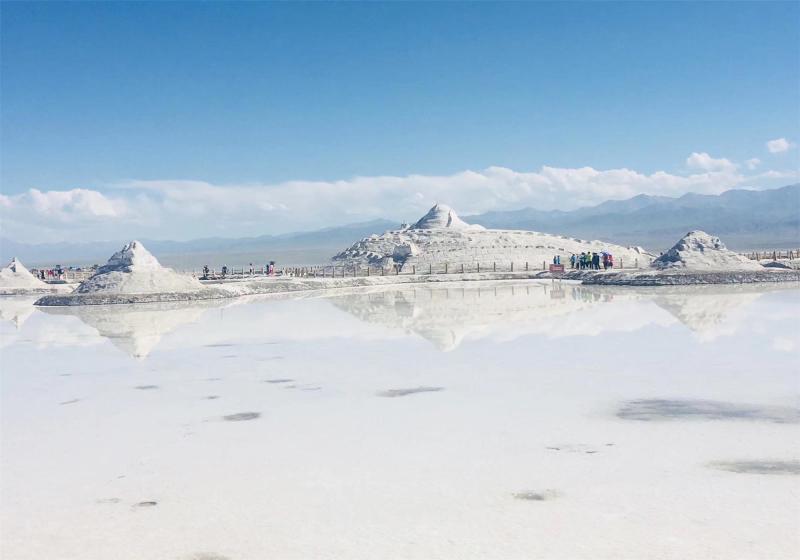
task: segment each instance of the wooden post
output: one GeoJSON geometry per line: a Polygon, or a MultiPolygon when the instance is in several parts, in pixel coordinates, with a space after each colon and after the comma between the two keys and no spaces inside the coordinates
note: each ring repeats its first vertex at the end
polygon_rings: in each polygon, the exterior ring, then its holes
{"type": "Polygon", "coordinates": [[[480,273],[480,262],[478,262],[477,265],[477,272],[480,273]]]}
{"type": "Polygon", "coordinates": [[[514,264],[512,260],[510,270],[512,272],[514,272],[514,264]]]}
{"type": "Polygon", "coordinates": [[[444,271],[446,275],[448,272],[448,263],[445,263],[445,269],[444,271]]]}
{"type": "Polygon", "coordinates": [[[412,274],[416,275],[416,266],[414,265],[412,265],[412,274]]]}
{"type": "Polygon", "coordinates": [[[542,270],[546,270],[546,261],[543,261],[543,266],[542,270]]]}
{"type": "Polygon", "coordinates": [[[384,267],[381,267],[381,276],[384,276],[385,272],[385,271],[384,267]]]}
{"type": "Polygon", "coordinates": [[[370,267],[368,265],[367,270],[367,276],[369,277],[371,275],[370,271],[370,267]]]}
{"type": "Polygon", "coordinates": [[[496,272],[496,262],[493,262],[493,272],[496,272]]]}
{"type": "Polygon", "coordinates": [[[465,273],[464,272],[464,265],[465,264],[461,263],[461,274],[465,273]]]}
{"type": "Polygon", "coordinates": [[[527,272],[529,270],[529,266],[527,260],[525,263],[525,271],[527,272]]]}
{"type": "Polygon", "coordinates": [[[429,275],[432,274],[432,264],[429,263],[429,273],[428,273],[429,275]]]}

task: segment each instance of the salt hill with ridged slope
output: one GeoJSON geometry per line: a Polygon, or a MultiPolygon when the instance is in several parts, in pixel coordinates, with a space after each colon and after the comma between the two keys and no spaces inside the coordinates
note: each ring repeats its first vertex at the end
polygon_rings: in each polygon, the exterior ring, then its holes
{"type": "Polygon", "coordinates": [[[479,225],[469,224],[460,219],[453,209],[443,204],[437,204],[415,224],[364,238],[333,257],[334,261],[344,264],[381,267],[385,268],[397,265],[402,267],[436,265],[444,264],[474,266],[479,263],[484,266],[494,263],[506,266],[512,262],[520,265],[527,262],[537,266],[544,262],[550,263],[555,256],[560,256],[562,264],[567,264],[571,255],[584,252],[611,253],[617,262],[623,261],[628,266],[648,267],[655,257],[638,247],[626,247],[597,240],[585,240],[552,234],[530,231],[487,229],[479,225]]]}

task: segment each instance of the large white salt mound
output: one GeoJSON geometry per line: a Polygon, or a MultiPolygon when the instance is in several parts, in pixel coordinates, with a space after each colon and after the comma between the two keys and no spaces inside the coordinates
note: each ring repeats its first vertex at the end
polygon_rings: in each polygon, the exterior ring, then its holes
{"type": "Polygon", "coordinates": [[[469,224],[460,219],[453,209],[448,206],[441,204],[436,204],[418,221],[409,229],[438,229],[447,228],[459,230],[464,230],[468,229],[475,230],[480,230],[484,229],[482,226],[469,224]]]}
{"type": "Polygon", "coordinates": [[[699,230],[689,232],[669,250],[653,261],[652,266],[658,269],[667,270],[764,270],[763,266],[756,261],[751,260],[726,248],[719,238],[699,230]]]}
{"type": "Polygon", "coordinates": [[[9,264],[0,271],[0,288],[29,289],[27,288],[41,289],[49,287],[44,282],[37,278],[31,273],[14,257],[9,264]]]}
{"type": "Polygon", "coordinates": [[[154,256],[138,241],[131,241],[109,259],[106,265],[100,267],[96,273],[77,287],[76,293],[109,293],[126,294],[192,292],[203,289],[203,285],[197,279],[179,274],[168,268],[162,266],[154,256]]]}

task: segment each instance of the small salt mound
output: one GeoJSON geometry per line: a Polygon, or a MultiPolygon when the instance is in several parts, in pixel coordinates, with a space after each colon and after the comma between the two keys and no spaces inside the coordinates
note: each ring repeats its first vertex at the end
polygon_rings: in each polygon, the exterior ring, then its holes
{"type": "Polygon", "coordinates": [[[484,229],[481,225],[471,225],[460,219],[452,208],[442,204],[436,204],[418,221],[410,229],[437,229],[448,228],[458,230],[475,229],[473,230],[484,229]]]}
{"type": "Polygon", "coordinates": [[[669,250],[655,260],[651,265],[655,268],[663,270],[667,269],[694,270],[763,270],[763,266],[758,263],[727,249],[720,239],[698,230],[689,232],[669,250]]]}
{"type": "Polygon", "coordinates": [[[12,288],[16,289],[35,288],[47,288],[47,285],[32,274],[14,257],[9,264],[0,271],[0,288],[12,288]]]}
{"type": "Polygon", "coordinates": [[[168,268],[162,266],[154,256],[138,241],[131,241],[109,259],[106,265],[100,267],[96,273],[77,288],[76,293],[110,293],[125,294],[158,293],[193,292],[203,289],[203,285],[192,277],[181,275],[168,268]]]}

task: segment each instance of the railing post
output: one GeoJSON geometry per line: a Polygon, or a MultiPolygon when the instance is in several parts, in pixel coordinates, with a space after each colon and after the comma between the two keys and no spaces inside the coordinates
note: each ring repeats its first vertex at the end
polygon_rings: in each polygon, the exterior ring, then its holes
{"type": "Polygon", "coordinates": [[[493,262],[493,272],[496,272],[496,262],[493,262]]]}
{"type": "Polygon", "coordinates": [[[412,274],[416,275],[416,269],[415,265],[412,265],[412,274]]]}
{"type": "Polygon", "coordinates": [[[514,264],[512,260],[510,270],[512,272],[514,272],[514,264]]]}
{"type": "Polygon", "coordinates": [[[480,273],[480,262],[478,262],[477,265],[477,273],[480,273]]]}
{"type": "Polygon", "coordinates": [[[525,263],[525,271],[527,272],[529,270],[529,266],[527,260],[525,263]]]}
{"type": "Polygon", "coordinates": [[[448,263],[445,263],[445,274],[449,273],[448,272],[448,263]]]}

